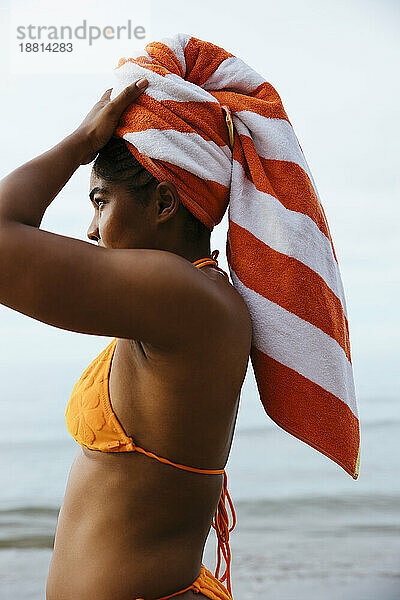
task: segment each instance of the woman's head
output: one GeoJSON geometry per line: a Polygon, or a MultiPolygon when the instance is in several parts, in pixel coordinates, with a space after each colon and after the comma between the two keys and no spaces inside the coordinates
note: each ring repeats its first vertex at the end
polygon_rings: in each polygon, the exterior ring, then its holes
{"type": "Polygon", "coordinates": [[[100,151],[93,165],[90,184],[90,195],[95,211],[93,219],[88,230],[89,239],[97,241],[99,245],[115,248],[150,248],[163,249],[180,253],[204,245],[205,240],[209,242],[210,230],[193,215],[180,201],[179,193],[172,182],[158,180],[132,155],[123,139],[113,137],[100,151]]]}

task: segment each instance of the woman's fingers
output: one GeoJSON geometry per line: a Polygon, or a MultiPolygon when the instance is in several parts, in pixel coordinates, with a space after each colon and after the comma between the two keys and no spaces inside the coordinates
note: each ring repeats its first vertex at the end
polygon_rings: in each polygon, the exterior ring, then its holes
{"type": "Polygon", "coordinates": [[[121,112],[139,96],[144,90],[148,84],[148,79],[143,78],[128,86],[119,94],[110,103],[116,110],[121,112]]]}
{"type": "Polygon", "coordinates": [[[106,90],[76,131],[83,141],[82,143],[85,148],[82,154],[82,160],[81,164],[87,164],[93,160],[101,148],[109,141],[111,137],[118,137],[112,134],[114,134],[122,113],[135,101],[146,88],[148,84],[148,80],[142,78],[127,87],[111,101],[110,99],[112,88],[106,90]],[[143,82],[145,86],[141,87],[136,86],[138,82],[143,82]]]}
{"type": "Polygon", "coordinates": [[[100,101],[106,100],[109,99],[112,89],[111,87],[110,89],[109,89],[105,91],[100,99],[100,101]]]}
{"type": "Polygon", "coordinates": [[[148,82],[147,78],[142,78],[137,81],[136,82],[135,84],[138,89],[143,89],[148,86],[148,82]]]}

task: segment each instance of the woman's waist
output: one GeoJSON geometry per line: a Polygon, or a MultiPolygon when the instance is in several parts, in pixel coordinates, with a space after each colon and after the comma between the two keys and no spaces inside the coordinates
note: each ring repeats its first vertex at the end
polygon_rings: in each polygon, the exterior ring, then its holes
{"type": "Polygon", "coordinates": [[[151,543],[174,535],[177,530],[188,534],[207,533],[217,506],[223,483],[223,475],[211,475],[188,472],[135,453],[107,453],[93,452],[80,449],[70,470],[62,510],[64,520],[68,519],[70,530],[77,529],[81,534],[87,530],[92,534],[94,530],[110,530],[110,533],[122,530],[129,539],[145,540],[151,543]]]}

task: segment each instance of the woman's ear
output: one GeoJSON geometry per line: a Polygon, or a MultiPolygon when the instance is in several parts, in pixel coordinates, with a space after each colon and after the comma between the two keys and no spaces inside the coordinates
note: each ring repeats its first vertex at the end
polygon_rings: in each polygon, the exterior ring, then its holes
{"type": "Polygon", "coordinates": [[[174,184],[168,181],[163,181],[158,184],[155,192],[158,211],[158,217],[161,222],[166,221],[175,215],[179,208],[180,202],[179,194],[174,184]]]}

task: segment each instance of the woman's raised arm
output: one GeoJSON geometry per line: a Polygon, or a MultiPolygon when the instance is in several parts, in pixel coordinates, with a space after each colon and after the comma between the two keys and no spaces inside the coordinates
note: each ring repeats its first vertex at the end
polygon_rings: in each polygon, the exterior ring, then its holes
{"type": "Polygon", "coordinates": [[[107,90],[77,130],[48,151],[18,168],[0,182],[0,303],[35,319],[57,327],[81,333],[135,339],[168,348],[181,341],[179,337],[188,336],[194,327],[207,333],[207,318],[212,317],[213,307],[217,310],[218,299],[212,300],[204,278],[196,276],[197,270],[185,259],[171,252],[147,249],[118,249],[99,247],[90,243],[39,229],[45,210],[78,167],[93,160],[100,149],[111,137],[123,111],[141,92],[129,85],[112,103],[108,100],[111,90],[107,90]],[[205,301],[209,313],[203,311],[205,301]]]}

